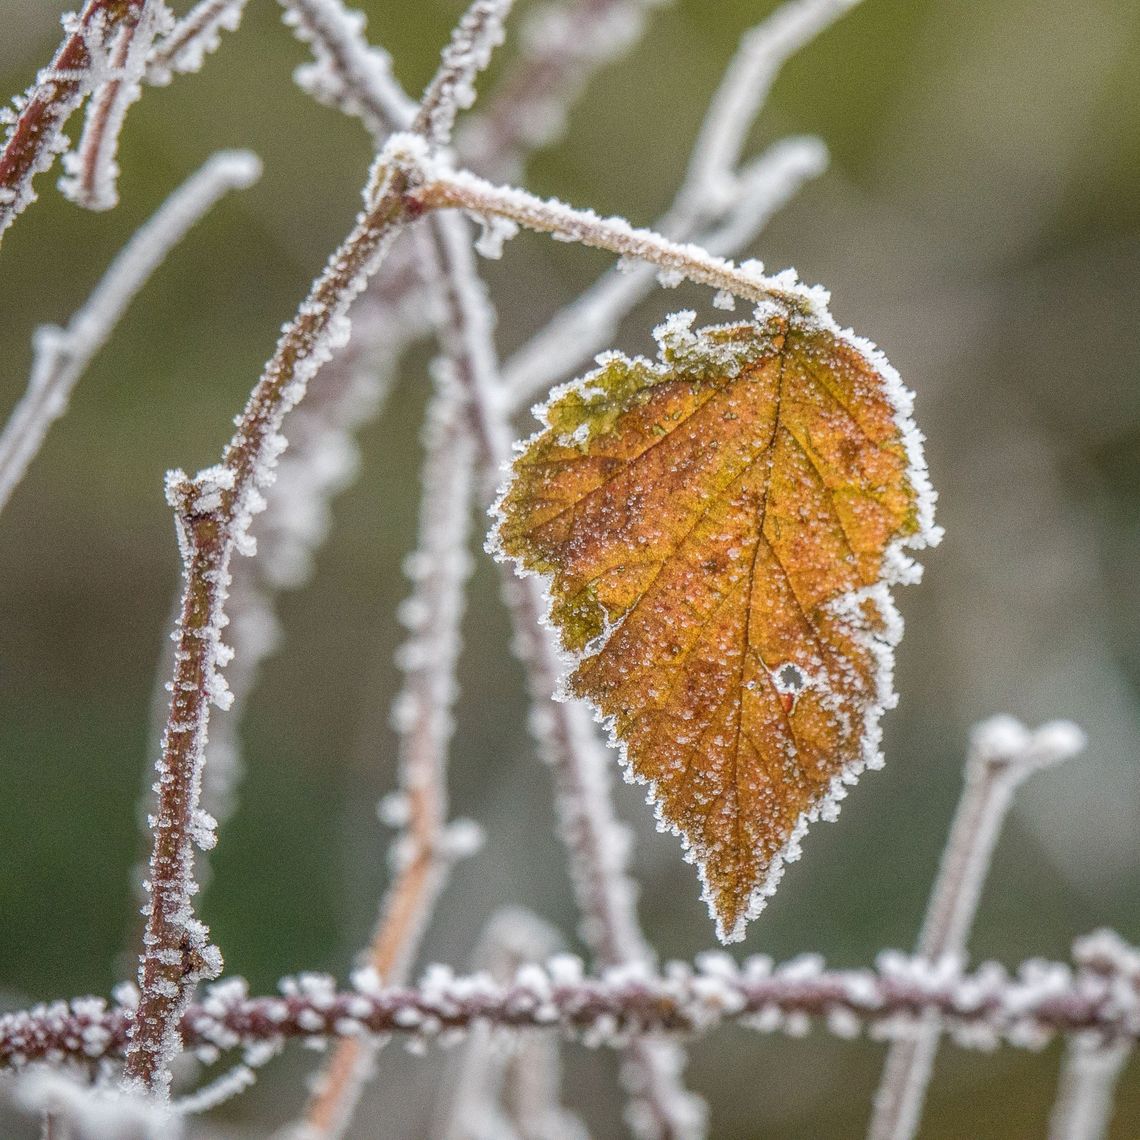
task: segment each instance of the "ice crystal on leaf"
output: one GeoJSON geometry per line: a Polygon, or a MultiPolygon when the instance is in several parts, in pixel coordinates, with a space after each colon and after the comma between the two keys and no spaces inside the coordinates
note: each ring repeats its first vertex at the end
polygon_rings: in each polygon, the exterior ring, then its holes
{"type": "Polygon", "coordinates": [[[677,314],[658,329],[660,364],[608,353],[590,376],[556,390],[541,414],[545,427],[525,445],[499,504],[494,547],[549,582],[549,618],[574,663],[566,693],[592,702],[635,778],[648,784],[662,824],[679,833],[699,871],[722,940],[736,940],[771,892],[810,821],[835,817],[837,801],[862,768],[880,766],[878,719],[892,703],[892,649],[902,630],[887,587],[918,576],[903,550],[937,540],[919,436],[910,419],[911,396],[878,350],[822,319],[769,307],[753,321],[691,331],[692,313],[677,314]]]}

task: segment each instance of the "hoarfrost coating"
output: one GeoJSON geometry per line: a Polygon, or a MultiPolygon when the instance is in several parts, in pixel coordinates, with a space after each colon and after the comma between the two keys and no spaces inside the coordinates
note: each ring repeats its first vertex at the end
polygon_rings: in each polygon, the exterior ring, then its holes
{"type": "MultiPolygon", "coordinates": [[[[669,603],[659,597],[642,613],[642,594],[636,604],[618,589],[612,615],[592,594],[569,605],[567,591],[577,590],[580,575],[593,582],[613,559],[618,545],[638,541],[648,544],[639,558],[663,566],[671,534],[667,521],[646,517],[644,508],[614,507],[619,518],[607,521],[608,481],[593,473],[580,487],[573,474],[574,458],[589,454],[595,433],[609,440],[616,438],[618,417],[627,407],[609,391],[649,393],[660,383],[662,392],[688,368],[696,378],[709,372],[723,378],[736,376],[767,342],[758,334],[763,321],[785,322],[779,303],[770,300],[758,309],[756,326],[718,326],[692,333],[693,312],[676,313],[654,332],[659,344],[659,365],[609,354],[594,373],[555,390],[548,405],[535,410],[543,428],[527,442],[494,509],[496,524],[488,547],[496,556],[512,558],[521,573],[535,572],[545,582],[545,621],[560,631],[566,651],[570,691],[590,697],[626,767],[627,778],[648,784],[650,802],[655,805],[660,826],[681,835],[687,858],[698,864],[704,896],[724,941],[740,939],[747,921],[757,915],[782,875],[784,864],[797,858],[806,826],[817,819],[835,819],[846,788],[863,769],[881,767],[878,722],[883,710],[894,703],[891,675],[893,664],[892,648],[901,634],[902,625],[889,594],[889,585],[917,579],[917,569],[903,551],[936,543],[941,533],[933,524],[933,495],[925,472],[920,438],[909,417],[912,397],[875,347],[838,328],[829,316],[797,317],[807,328],[821,330],[829,342],[847,346],[875,379],[876,399],[884,401],[906,463],[900,468],[909,502],[913,498],[913,521],[908,510],[897,529],[888,535],[868,585],[832,596],[822,611],[841,623],[845,638],[865,658],[874,678],[866,694],[860,685],[850,689],[851,710],[842,705],[840,693],[849,691],[848,681],[834,674],[848,659],[829,649],[831,678],[824,684],[822,662],[802,661],[793,702],[807,689],[818,689],[826,706],[843,725],[856,715],[861,721],[853,755],[843,752],[827,793],[809,802],[774,854],[756,849],[751,855],[759,868],[746,905],[740,907],[739,916],[725,920],[725,882],[713,883],[715,860],[727,858],[713,839],[707,813],[700,817],[699,825],[687,825],[677,786],[659,773],[664,765],[647,756],[645,746],[632,755],[628,724],[643,722],[627,709],[619,722],[617,697],[608,697],[630,682],[611,679],[591,690],[586,669],[608,678],[617,670],[635,669],[645,679],[658,658],[637,658],[637,653],[655,653],[654,615],[669,603]],[[578,501],[592,503],[596,509],[575,511],[575,529],[551,540],[550,548],[533,546],[529,539],[533,509],[546,519],[550,502],[563,505],[562,517],[578,501]],[[571,483],[559,490],[533,486],[532,466],[538,472],[553,466],[571,483]],[[561,437],[555,422],[587,428],[586,436],[561,437]],[[590,627],[589,637],[569,632],[572,619],[590,627]],[[636,613],[641,615],[641,623],[631,633],[626,623],[636,613]],[[755,340],[741,340],[742,330],[750,327],[757,331],[755,340]],[[874,622],[866,616],[868,607],[873,607],[874,622]],[[620,642],[626,649],[609,651],[620,642]]],[[[639,489],[632,459],[627,466],[619,462],[610,474],[623,480],[625,501],[650,502],[650,494],[639,489]]],[[[691,463],[693,480],[706,469],[717,470],[736,453],[726,446],[723,460],[718,449],[695,450],[691,463]]],[[[695,519],[708,521],[710,503],[694,490],[685,499],[687,512],[698,511],[695,519]]],[[[695,759],[691,737],[674,730],[670,736],[695,759]]],[[[690,519],[681,526],[685,543],[698,525],[690,519]]],[[[632,709],[639,709],[641,697],[621,698],[632,709]]],[[[684,423],[683,409],[669,413],[674,423],[684,423]]],[[[724,416],[743,424],[741,408],[724,416]]],[[[718,549],[725,535],[713,535],[707,542],[718,549]]],[[[726,553],[730,563],[741,551],[735,546],[726,553]]],[[[667,719],[681,714],[674,708],[660,714],[667,719]]],[[[844,730],[844,749],[852,731],[844,730]]],[[[684,771],[692,771],[691,759],[684,771]]]]}

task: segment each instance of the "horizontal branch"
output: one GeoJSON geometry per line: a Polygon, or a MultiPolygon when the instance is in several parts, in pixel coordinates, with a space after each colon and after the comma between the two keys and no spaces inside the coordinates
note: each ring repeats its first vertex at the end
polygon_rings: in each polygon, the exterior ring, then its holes
{"type": "Polygon", "coordinates": [[[674,286],[686,278],[722,292],[762,304],[773,302],[794,311],[816,314],[826,309],[828,298],[825,290],[803,286],[792,271],[766,277],[753,261],[738,265],[724,258],[713,256],[699,246],[670,240],[651,230],[631,226],[624,218],[600,216],[590,209],[577,209],[554,199],[542,199],[518,188],[493,184],[465,170],[455,171],[436,158],[426,159],[411,146],[401,147],[394,135],[392,151],[396,163],[401,165],[413,187],[409,197],[421,210],[462,209],[480,219],[504,219],[511,224],[550,234],[558,240],[606,250],[623,258],[648,262],[657,267],[662,285],[674,286]]]}
{"type": "MultiPolygon", "coordinates": [[[[591,1044],[621,1045],[645,1033],[701,1035],[729,1023],[760,1031],[803,1035],[818,1018],[831,1033],[850,1038],[865,1030],[875,1039],[907,1037],[930,1010],[939,1015],[941,1026],[962,1047],[990,1050],[1001,1042],[1020,1048],[1040,1049],[1056,1034],[1100,1034],[1105,1045],[1140,1038],[1140,953],[1107,931],[1085,938],[1078,966],[1038,960],[1024,962],[1013,977],[1002,966],[989,962],[966,974],[951,960],[935,963],[889,951],[879,955],[875,969],[827,970],[818,955],[803,955],[775,968],[767,958],[751,958],[739,965],[720,951],[699,955],[695,964],[671,963],[659,974],[642,965],[612,967],[598,976],[585,976],[580,960],[567,955],[521,968],[507,985],[484,974],[456,977],[446,967],[432,966],[415,988],[380,988],[372,970],[358,973],[354,990],[338,991],[325,975],[304,975],[282,982],[282,996],[249,997],[242,979],[217,982],[181,1019],[183,1043],[211,1058],[221,1051],[262,1043],[379,1034],[449,1041],[479,1023],[510,1029],[556,1029],[591,1044]]],[[[86,997],[0,1016],[0,1069],[18,1068],[35,1061],[91,1060],[122,1055],[133,1010],[86,997]]]]}

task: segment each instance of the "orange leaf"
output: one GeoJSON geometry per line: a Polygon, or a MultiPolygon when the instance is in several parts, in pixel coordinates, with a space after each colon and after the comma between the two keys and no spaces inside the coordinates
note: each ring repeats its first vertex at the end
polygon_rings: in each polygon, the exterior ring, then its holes
{"type": "Polygon", "coordinates": [[[845,789],[865,767],[880,767],[878,718],[894,702],[890,673],[902,624],[886,587],[918,578],[918,569],[901,551],[937,540],[918,434],[909,419],[911,397],[880,353],[819,319],[772,311],[753,322],[690,331],[693,314],[677,314],[658,330],[661,364],[610,354],[584,379],[556,390],[542,414],[546,427],[525,445],[498,506],[497,547],[525,569],[548,577],[551,621],[576,663],[566,689],[596,706],[636,780],[647,782],[661,822],[679,834],[701,873],[706,898],[724,941],[737,940],[773,889],[809,821],[834,817],[845,789]]]}

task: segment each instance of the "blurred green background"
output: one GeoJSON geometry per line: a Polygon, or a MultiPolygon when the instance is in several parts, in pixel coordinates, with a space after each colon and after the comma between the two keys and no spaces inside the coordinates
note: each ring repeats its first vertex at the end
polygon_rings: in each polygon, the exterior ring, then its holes
{"type": "MultiPolygon", "coordinates": [[[[1089,731],[1088,752],[1024,788],[1001,843],[971,946],[976,958],[1066,957],[1073,936],[1105,924],[1140,942],[1140,769],[1138,765],[1140,487],[1140,10],[1133,0],[869,0],[787,66],[754,133],[753,152],[786,133],[818,132],[832,151],[832,168],[776,219],[751,254],[832,288],[835,317],[880,344],[914,390],[947,538],[925,561],[927,581],[899,597],[908,625],[896,679],[902,702],[885,720],[886,771],[866,777],[833,827],[819,826],[739,953],[820,951],[835,965],[867,964],[880,948],[912,946],[956,795],[968,726],[999,710],[1033,723],[1068,716],[1089,731]]],[[[197,75],[148,92],[130,114],[123,142],[122,205],[109,215],[84,214],[59,198],[51,174],[0,249],[0,408],[23,392],[35,325],[66,320],[131,232],[182,178],[220,146],[252,147],[267,167],[257,187],[226,199],[161,268],[89,373],[0,522],[0,978],[4,1005],[108,989],[132,971],[132,868],[141,853],[137,803],[154,758],[151,704],[179,572],[163,470],[212,464],[281,324],[352,221],[370,155],[364,131],[299,93],[290,72],[307,57],[267,0],[252,0],[243,25],[197,75]]],[[[393,787],[393,738],[383,721],[397,687],[395,606],[408,590],[398,567],[413,543],[427,350],[410,353],[383,419],[363,431],[361,479],[335,503],[336,525],[312,583],[282,602],[286,638],[247,711],[243,735],[249,769],[238,810],[223,832],[200,908],[233,971],[261,992],[298,968],[345,973],[369,933],[388,872],[374,802],[393,787]]],[[[552,816],[548,775],[534,758],[493,574],[481,558],[471,595],[452,773],[453,809],[487,828],[488,845],[455,873],[422,956],[464,968],[486,920],[507,901],[531,907],[574,938],[575,916],[552,816]]],[[[530,188],[648,223],[670,202],[707,99],[741,32],[770,9],[768,2],[679,0],[654,14],[646,38],[627,60],[603,71],[573,113],[565,142],[536,156],[526,176],[530,188]]],[[[689,1078],[712,1101],[715,1137],[861,1136],[884,1049],[817,1034],[795,1041],[727,1030],[693,1046],[689,1078]]],[[[1042,1137],[1061,1051],[941,1054],[923,1137],[1042,1137]]],[[[602,255],[523,235],[487,268],[507,353],[609,263],[602,255]]],[[[656,835],[639,791],[619,786],[619,807],[635,828],[644,925],[662,957],[688,957],[713,940],[694,877],[672,838],[656,835]]],[[[422,1136],[447,1092],[445,1057],[410,1058],[390,1047],[355,1136],[422,1136]]],[[[361,4],[409,90],[422,88],[461,5],[448,0],[395,4],[361,4]]],[[[61,3],[0,0],[0,91],[19,92],[55,49],[61,3]]],[[[226,1134],[263,1135],[297,1111],[314,1056],[295,1049],[218,1118],[226,1134]]],[[[567,1099],[602,1137],[620,1133],[614,1057],[567,1046],[567,1099]]],[[[645,352],[658,316],[686,305],[715,320],[706,290],[659,293],[626,324],[619,348],[645,352]]],[[[1140,1074],[1134,1064],[1122,1083],[1112,1136],[1140,1135],[1140,1074]]]]}

